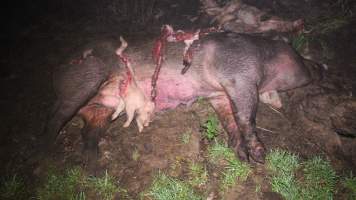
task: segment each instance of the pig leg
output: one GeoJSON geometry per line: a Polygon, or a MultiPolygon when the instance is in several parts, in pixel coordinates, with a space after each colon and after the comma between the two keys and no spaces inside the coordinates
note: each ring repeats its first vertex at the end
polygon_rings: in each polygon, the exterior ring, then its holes
{"type": "Polygon", "coordinates": [[[264,147],[257,137],[255,129],[256,126],[255,121],[257,109],[258,99],[258,92],[257,87],[255,82],[242,78],[235,78],[235,80],[228,83],[230,84],[225,84],[224,87],[229,96],[232,103],[233,114],[241,132],[246,140],[248,149],[249,156],[256,162],[264,163],[265,151],[264,147]]]}
{"type": "Polygon", "coordinates": [[[109,119],[113,112],[113,109],[108,108],[101,105],[92,104],[85,107],[81,109],[79,114],[82,116],[85,122],[85,125],[81,132],[84,144],[83,153],[87,165],[90,171],[95,172],[96,170],[96,166],[98,158],[99,150],[98,145],[100,137],[104,133],[107,128],[109,124],[109,119]]]}
{"type": "Polygon", "coordinates": [[[119,115],[125,108],[125,101],[124,103],[123,99],[120,99],[114,113],[113,114],[111,118],[111,120],[115,120],[119,115]]]}
{"type": "Polygon", "coordinates": [[[142,133],[143,127],[143,121],[140,117],[139,119],[139,116],[136,117],[136,122],[140,133],[141,131],[142,133]]]}
{"type": "Polygon", "coordinates": [[[85,99],[83,97],[82,101],[81,101],[77,99],[79,101],[68,101],[70,100],[58,101],[56,102],[52,111],[49,117],[49,121],[47,122],[45,127],[44,134],[45,134],[43,142],[42,147],[46,149],[45,151],[50,150],[53,146],[61,129],[77,112],[81,106],[85,103],[85,99]]]}
{"type": "Polygon", "coordinates": [[[229,143],[228,141],[229,146],[233,148],[239,158],[240,159],[244,161],[248,161],[248,157],[243,136],[239,130],[235,120],[234,118],[233,111],[231,107],[231,104],[227,96],[223,95],[209,100],[214,109],[218,115],[221,122],[224,128],[227,132],[229,137],[229,143]]]}
{"type": "Polygon", "coordinates": [[[265,32],[273,30],[283,32],[297,31],[302,31],[304,26],[304,21],[300,19],[299,20],[291,21],[285,21],[281,19],[277,18],[273,18],[273,19],[262,21],[259,23],[258,32],[265,32]]]}
{"type": "Polygon", "coordinates": [[[135,108],[131,106],[128,106],[127,104],[126,109],[127,120],[123,126],[124,127],[128,127],[132,121],[134,117],[135,113],[135,108]]]}
{"type": "Polygon", "coordinates": [[[263,92],[263,93],[259,95],[259,98],[261,102],[268,104],[276,108],[280,108],[282,107],[282,103],[277,91],[276,90],[272,90],[272,91],[263,92]]]}

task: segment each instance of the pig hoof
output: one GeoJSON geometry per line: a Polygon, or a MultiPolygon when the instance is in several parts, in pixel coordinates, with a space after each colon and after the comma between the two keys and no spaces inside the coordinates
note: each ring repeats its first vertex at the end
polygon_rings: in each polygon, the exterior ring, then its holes
{"type": "Polygon", "coordinates": [[[122,126],[126,128],[129,127],[130,123],[126,123],[122,126]]]}
{"type": "Polygon", "coordinates": [[[249,161],[247,152],[243,149],[239,149],[235,152],[237,153],[237,157],[242,161],[247,162],[249,161]]]}
{"type": "Polygon", "coordinates": [[[237,156],[241,161],[248,162],[249,160],[247,150],[245,146],[243,145],[236,145],[235,149],[234,147],[237,156]]]}
{"type": "Polygon", "coordinates": [[[86,170],[91,174],[95,176],[97,171],[98,159],[98,151],[96,150],[86,148],[84,149],[83,150],[83,159],[85,167],[86,170]]]}
{"type": "Polygon", "coordinates": [[[255,162],[262,163],[262,165],[265,161],[265,149],[262,145],[258,145],[258,146],[253,147],[255,148],[250,148],[249,151],[249,155],[255,162]]]}

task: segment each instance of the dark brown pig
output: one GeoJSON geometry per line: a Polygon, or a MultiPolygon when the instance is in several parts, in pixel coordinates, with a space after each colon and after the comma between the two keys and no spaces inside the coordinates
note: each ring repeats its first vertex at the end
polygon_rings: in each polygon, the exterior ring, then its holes
{"type": "MultiPolygon", "coordinates": [[[[284,91],[299,87],[311,82],[312,78],[309,71],[304,65],[300,56],[296,54],[294,50],[284,42],[265,39],[241,34],[227,33],[213,33],[193,44],[195,50],[191,70],[184,75],[180,74],[181,64],[181,50],[184,44],[167,43],[166,55],[157,83],[156,111],[173,108],[180,104],[188,104],[194,101],[199,96],[207,97],[218,114],[222,123],[229,134],[229,144],[241,159],[246,160],[250,158],[258,162],[264,162],[265,148],[256,135],[256,126],[255,121],[259,97],[264,102],[280,108],[281,104],[277,91],[284,91]]],[[[131,56],[143,68],[136,68],[138,84],[145,92],[148,97],[150,93],[150,78],[153,70],[154,63],[149,63],[145,60],[136,60],[146,56],[134,51],[131,56]]]]}
{"type": "Polygon", "coordinates": [[[84,49],[82,55],[76,57],[66,64],[61,65],[54,71],[53,82],[54,90],[56,94],[57,98],[49,115],[44,131],[45,137],[43,144],[45,149],[50,149],[53,145],[61,129],[72,117],[78,113],[85,119],[85,126],[82,131],[82,135],[84,140],[84,148],[86,152],[92,155],[94,161],[97,154],[97,146],[100,133],[104,130],[110,119],[109,115],[114,112],[114,108],[120,100],[118,94],[119,78],[115,75],[119,70],[119,62],[115,53],[116,48],[120,44],[115,45],[111,42],[101,42],[88,49],[84,49]]]}

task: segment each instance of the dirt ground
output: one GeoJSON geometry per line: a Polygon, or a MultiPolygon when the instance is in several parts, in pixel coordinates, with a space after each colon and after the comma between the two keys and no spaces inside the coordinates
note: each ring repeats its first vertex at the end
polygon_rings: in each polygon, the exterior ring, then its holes
{"type": "MultiPolygon", "coordinates": [[[[56,143],[56,152],[41,163],[33,162],[33,155],[40,140],[48,111],[55,97],[51,85],[51,70],[64,61],[77,47],[98,38],[116,36],[123,34],[133,38],[137,37],[137,43],[145,34],[158,34],[160,25],[168,22],[177,27],[196,27],[198,22],[191,23],[187,16],[198,15],[197,6],[186,10],[183,2],[177,1],[174,7],[169,8],[172,12],[151,27],[143,30],[132,30],[127,26],[103,25],[99,20],[62,21],[54,16],[48,18],[17,35],[1,54],[1,64],[6,67],[1,69],[0,86],[3,95],[0,101],[2,110],[0,132],[0,174],[21,173],[34,180],[44,173],[47,163],[51,163],[60,168],[76,165],[82,165],[81,151],[82,145],[80,130],[84,123],[77,116],[65,126],[56,143]]],[[[304,159],[317,155],[321,155],[330,161],[339,174],[351,172],[356,173],[356,138],[342,137],[339,133],[350,133],[356,136],[356,38],[356,25],[353,20],[350,24],[323,37],[327,45],[311,45],[311,50],[318,62],[326,63],[328,67],[324,80],[298,89],[281,94],[283,102],[283,108],[277,111],[264,104],[260,103],[257,116],[257,132],[267,149],[282,148],[298,154],[304,159]]],[[[140,134],[134,122],[129,128],[122,128],[125,117],[120,118],[112,123],[100,142],[100,157],[98,169],[99,174],[106,170],[115,177],[122,187],[126,188],[131,196],[135,199],[139,193],[149,186],[152,180],[152,173],[162,170],[175,177],[181,177],[185,175],[184,166],[178,170],[171,168],[179,160],[182,165],[189,161],[205,162],[204,152],[208,145],[201,137],[201,126],[214,111],[206,101],[199,101],[188,107],[180,105],[177,109],[158,113],[154,122],[140,134]],[[182,136],[187,133],[192,134],[188,144],[182,143],[182,136]]],[[[322,1],[315,0],[302,3],[292,3],[295,1],[275,1],[264,4],[249,0],[251,4],[288,19],[295,19],[301,16],[312,21],[318,16],[324,15],[323,11],[330,5],[322,1]]],[[[226,194],[224,199],[280,199],[278,195],[272,192],[267,180],[264,165],[253,165],[254,171],[245,183],[240,184],[226,194]],[[261,192],[255,193],[255,184],[261,184],[261,192]]],[[[205,189],[214,192],[214,182],[205,189]]],[[[343,199],[342,193],[336,193],[335,199],[343,199]]],[[[227,138],[226,134],[222,131],[221,138],[227,138]]]]}

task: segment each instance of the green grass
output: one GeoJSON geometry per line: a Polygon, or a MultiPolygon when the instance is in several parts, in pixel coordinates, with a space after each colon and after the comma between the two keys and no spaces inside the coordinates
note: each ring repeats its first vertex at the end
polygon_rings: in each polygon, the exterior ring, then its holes
{"type": "Polygon", "coordinates": [[[335,191],[335,187],[337,178],[336,173],[328,161],[323,160],[322,158],[318,156],[306,161],[303,166],[304,178],[304,186],[302,189],[303,199],[318,200],[322,200],[333,199],[333,192],[335,191]]]}
{"type": "Polygon", "coordinates": [[[233,150],[218,142],[215,142],[209,149],[208,151],[210,163],[211,162],[214,164],[225,163],[223,171],[221,173],[220,182],[220,186],[222,190],[224,190],[236,184],[238,180],[241,181],[245,181],[251,172],[249,165],[237,159],[233,150]]]}
{"type": "Polygon", "coordinates": [[[266,157],[266,161],[267,167],[273,174],[271,180],[272,191],[276,192],[281,194],[284,198],[293,200],[298,199],[299,193],[299,189],[295,177],[294,172],[299,166],[299,159],[297,155],[290,153],[286,151],[277,149],[270,152],[266,157]]]}
{"type": "Polygon", "coordinates": [[[218,164],[222,159],[225,160],[233,160],[235,156],[234,154],[233,156],[233,151],[225,145],[220,142],[216,142],[211,146],[209,147],[208,151],[209,161],[215,164],[218,164]]]}
{"type": "Polygon", "coordinates": [[[158,173],[160,174],[156,175],[150,188],[144,193],[142,198],[144,197],[148,197],[149,199],[160,200],[201,200],[204,198],[203,197],[195,193],[192,187],[188,184],[184,182],[174,178],[168,176],[162,173],[158,173]]]}
{"type": "Polygon", "coordinates": [[[349,177],[345,177],[342,181],[343,186],[351,191],[351,193],[349,195],[349,199],[356,199],[356,176],[355,178],[352,174],[352,172],[349,177]]]}
{"type": "Polygon", "coordinates": [[[120,191],[118,186],[115,183],[114,177],[110,176],[105,170],[105,174],[104,177],[99,178],[97,177],[90,177],[88,180],[93,189],[99,194],[102,200],[109,200],[113,199],[116,192],[120,191]]]}
{"type": "Polygon", "coordinates": [[[77,199],[78,196],[84,196],[81,195],[84,188],[84,179],[83,181],[84,176],[79,168],[74,168],[66,171],[64,175],[60,174],[53,169],[50,170],[46,178],[45,182],[37,191],[37,196],[39,200],[48,200],[55,199],[72,200],[77,199]]]}
{"type": "Polygon", "coordinates": [[[272,176],[271,182],[272,190],[273,191],[278,193],[282,195],[285,199],[290,200],[300,199],[300,191],[297,183],[294,176],[292,175],[284,175],[282,176],[278,175],[274,175],[276,176],[272,176]]]}
{"type": "Polygon", "coordinates": [[[279,174],[290,174],[294,172],[299,166],[299,157],[296,155],[283,150],[277,149],[272,151],[266,156],[266,160],[267,168],[270,170],[274,173],[279,174]]]}
{"type": "Polygon", "coordinates": [[[218,127],[218,120],[216,116],[212,115],[210,116],[209,116],[207,121],[203,124],[204,132],[203,137],[207,139],[209,141],[211,141],[218,136],[219,132],[218,127]]]}
{"type": "Polygon", "coordinates": [[[189,184],[190,184],[194,187],[198,187],[202,186],[206,184],[208,180],[208,172],[206,168],[203,164],[192,162],[189,166],[189,184]]]}
{"type": "Polygon", "coordinates": [[[336,174],[329,162],[324,160],[318,156],[310,159],[302,163],[299,162],[298,156],[283,150],[273,150],[267,155],[266,160],[267,168],[271,174],[271,181],[272,191],[279,193],[287,200],[325,200],[332,199],[337,179],[336,174]],[[300,178],[295,175],[297,172],[301,172],[300,178]]]}
{"type": "Polygon", "coordinates": [[[102,200],[109,200],[113,199],[117,192],[122,195],[126,195],[126,191],[117,186],[113,177],[106,172],[103,177],[89,177],[84,174],[79,167],[68,169],[63,173],[58,172],[54,170],[50,170],[45,180],[41,186],[37,188],[37,199],[42,200],[55,200],[59,199],[64,200],[85,200],[89,192],[93,194],[102,200]]]}
{"type": "Polygon", "coordinates": [[[292,46],[296,51],[300,53],[305,47],[307,45],[309,37],[305,34],[300,34],[292,38],[291,42],[292,46]]]}
{"type": "Polygon", "coordinates": [[[23,179],[18,176],[16,174],[12,176],[1,180],[0,187],[0,199],[7,200],[18,199],[16,200],[26,199],[27,193],[26,187],[23,179]]]}

